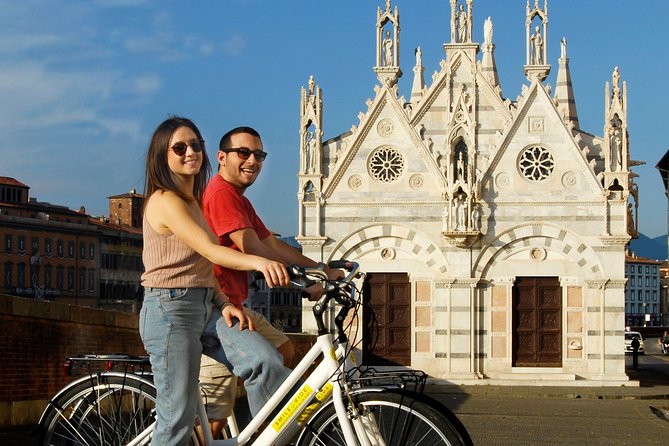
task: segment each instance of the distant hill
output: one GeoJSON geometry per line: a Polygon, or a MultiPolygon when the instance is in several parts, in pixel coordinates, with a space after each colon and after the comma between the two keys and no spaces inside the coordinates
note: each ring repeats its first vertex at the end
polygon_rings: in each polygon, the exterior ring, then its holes
{"type": "Polygon", "coordinates": [[[630,250],[640,257],[657,260],[666,260],[668,251],[667,242],[667,235],[658,236],[652,239],[640,233],[638,239],[635,239],[630,242],[630,250]]]}

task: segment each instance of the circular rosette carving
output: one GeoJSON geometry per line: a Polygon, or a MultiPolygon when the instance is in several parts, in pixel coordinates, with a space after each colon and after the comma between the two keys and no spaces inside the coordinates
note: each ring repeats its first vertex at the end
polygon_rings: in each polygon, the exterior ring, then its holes
{"type": "Polygon", "coordinates": [[[564,174],[562,178],[562,183],[565,188],[572,188],[578,185],[578,177],[575,172],[571,171],[569,171],[564,174]]]}
{"type": "Polygon", "coordinates": [[[368,163],[368,168],[370,176],[380,183],[389,183],[395,181],[403,173],[405,165],[403,157],[399,151],[389,146],[382,146],[371,153],[368,163]]]}
{"type": "Polygon", "coordinates": [[[392,135],[394,130],[394,126],[392,121],[391,120],[386,118],[379,121],[377,125],[377,131],[380,136],[384,137],[388,137],[392,135]]]}
{"type": "Polygon", "coordinates": [[[506,172],[502,172],[495,176],[495,184],[498,189],[504,190],[508,189],[511,185],[511,176],[506,172]]]}
{"type": "Polygon", "coordinates": [[[519,157],[518,164],[518,168],[522,176],[532,182],[539,182],[548,178],[552,173],[555,167],[555,161],[549,150],[539,146],[533,146],[522,151],[519,157]]]}
{"type": "Polygon", "coordinates": [[[355,190],[359,190],[362,185],[362,180],[360,176],[356,174],[349,176],[348,183],[348,185],[350,189],[355,190]]]}
{"type": "Polygon", "coordinates": [[[421,188],[424,182],[423,176],[420,174],[415,174],[410,177],[409,182],[410,187],[415,190],[421,188]]]}

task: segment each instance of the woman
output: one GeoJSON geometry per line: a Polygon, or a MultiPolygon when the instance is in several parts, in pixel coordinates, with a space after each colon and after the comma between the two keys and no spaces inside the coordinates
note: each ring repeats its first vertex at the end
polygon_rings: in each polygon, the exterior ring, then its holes
{"type": "MultiPolygon", "coordinates": [[[[281,263],[242,253],[219,245],[208,227],[200,208],[202,194],[211,170],[200,132],[192,121],[179,117],[172,117],[160,124],[154,132],[147,152],[144,218],[143,223],[144,248],[143,255],[145,270],[141,280],[146,292],[140,315],[140,334],[151,361],[157,393],[156,407],[157,423],[153,433],[152,445],[182,445],[188,443],[194,424],[200,358],[203,349],[201,338],[211,314],[214,310],[210,323],[232,327],[234,317],[240,321],[236,336],[248,324],[243,312],[227,302],[227,297],[216,291],[217,285],[212,272],[212,263],[240,270],[257,270],[263,272],[269,286],[286,286],[289,282],[288,273],[281,263]]],[[[226,358],[235,366],[235,361],[249,361],[219,351],[214,356],[226,358]]],[[[254,349],[256,338],[250,330],[244,330],[243,335],[250,337],[246,348],[254,349]]],[[[262,380],[264,376],[254,376],[250,379],[262,380]]],[[[251,367],[254,371],[262,367],[251,367]]]]}

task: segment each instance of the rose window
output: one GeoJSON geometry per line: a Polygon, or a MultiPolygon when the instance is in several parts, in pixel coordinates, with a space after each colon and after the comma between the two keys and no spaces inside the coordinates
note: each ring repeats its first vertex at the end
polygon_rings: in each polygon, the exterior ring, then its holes
{"type": "Polygon", "coordinates": [[[530,147],[522,152],[518,163],[520,171],[525,178],[531,181],[536,182],[542,181],[549,177],[554,170],[555,164],[553,157],[549,151],[542,147],[530,147]]]}
{"type": "Polygon", "coordinates": [[[372,153],[369,160],[369,167],[370,175],[376,180],[383,183],[388,183],[394,181],[402,174],[404,167],[404,161],[402,156],[396,149],[389,147],[381,147],[372,153]]]}

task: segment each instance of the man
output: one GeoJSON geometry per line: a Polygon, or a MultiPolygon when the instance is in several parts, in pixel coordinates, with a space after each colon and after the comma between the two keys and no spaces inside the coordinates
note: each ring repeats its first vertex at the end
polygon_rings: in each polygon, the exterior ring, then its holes
{"type": "MultiPolygon", "coordinates": [[[[218,174],[210,181],[204,192],[203,205],[204,215],[221,245],[288,264],[296,264],[306,267],[322,267],[332,279],[341,277],[341,270],[330,271],[327,267],[304,256],[296,249],[278,239],[267,229],[250,202],[244,195],[245,190],[253,184],[260,173],[266,156],[259,133],[250,127],[238,127],[225,134],[221,139],[217,157],[219,164],[218,174]]],[[[236,378],[231,378],[225,367],[203,355],[200,378],[207,396],[207,405],[215,408],[208,412],[215,438],[224,426],[225,419],[233,408],[236,389],[236,378]],[[227,380],[223,384],[221,378],[227,380]]],[[[293,366],[294,347],[285,334],[271,325],[262,315],[244,307],[245,312],[257,331],[279,350],[287,367],[293,366]]],[[[222,290],[233,304],[241,308],[248,295],[248,277],[246,272],[214,266],[214,272],[222,290]]],[[[322,293],[322,287],[309,289],[312,299],[318,299],[322,293]]]]}

